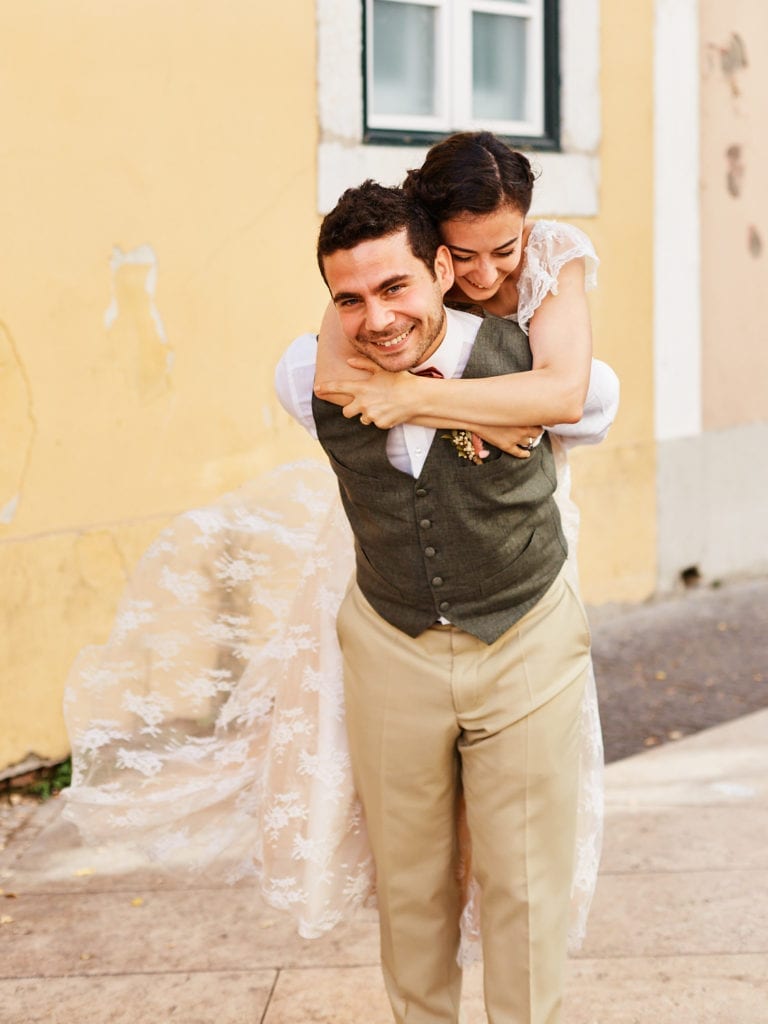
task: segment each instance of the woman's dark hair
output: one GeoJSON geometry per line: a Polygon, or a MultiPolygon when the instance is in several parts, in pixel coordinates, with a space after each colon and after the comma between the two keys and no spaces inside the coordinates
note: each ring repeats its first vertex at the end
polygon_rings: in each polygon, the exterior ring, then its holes
{"type": "Polygon", "coordinates": [[[364,241],[385,237],[402,230],[406,231],[411,252],[426,265],[434,279],[436,252],[441,243],[437,228],[424,208],[400,188],[384,187],[368,179],[359,186],[345,191],[332,211],[326,215],[321,225],[317,247],[317,258],[321,274],[325,281],[324,259],[337,251],[351,249],[364,241]]]}
{"type": "Polygon", "coordinates": [[[430,147],[422,167],[409,171],[403,185],[404,191],[423,206],[437,223],[467,214],[488,214],[503,206],[512,206],[525,216],[530,208],[534,178],[530,163],[522,153],[516,151],[489,131],[456,133],[430,147]]]}

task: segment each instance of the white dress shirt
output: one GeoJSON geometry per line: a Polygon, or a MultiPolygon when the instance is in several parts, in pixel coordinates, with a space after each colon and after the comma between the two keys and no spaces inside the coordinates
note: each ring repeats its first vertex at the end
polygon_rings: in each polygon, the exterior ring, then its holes
{"type": "MultiPolygon", "coordinates": [[[[280,359],[275,371],[275,387],[278,398],[284,409],[316,438],[317,434],[312,409],[312,401],[318,338],[313,334],[304,334],[294,340],[280,359]]],[[[618,407],[619,389],[618,379],[609,365],[593,359],[589,389],[582,418],[578,423],[552,426],[547,429],[556,434],[566,447],[582,444],[597,444],[604,438],[614,418],[618,407]]],[[[436,352],[415,370],[430,366],[440,370],[445,378],[461,378],[483,319],[465,312],[448,309],[446,335],[436,352]]],[[[411,424],[403,424],[390,429],[387,441],[387,455],[393,466],[416,477],[420,475],[435,433],[435,429],[411,424]]]]}

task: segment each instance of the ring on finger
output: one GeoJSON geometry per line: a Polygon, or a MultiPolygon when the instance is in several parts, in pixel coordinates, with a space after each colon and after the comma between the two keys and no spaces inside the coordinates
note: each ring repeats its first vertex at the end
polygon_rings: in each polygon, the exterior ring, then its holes
{"type": "Polygon", "coordinates": [[[362,424],[365,425],[370,425],[372,421],[366,416],[365,415],[361,415],[360,419],[362,424]]]}

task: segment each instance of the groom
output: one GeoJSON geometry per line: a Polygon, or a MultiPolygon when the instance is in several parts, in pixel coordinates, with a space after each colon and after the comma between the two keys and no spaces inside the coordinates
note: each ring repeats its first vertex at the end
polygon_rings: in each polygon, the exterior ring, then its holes
{"type": "MultiPolygon", "coordinates": [[[[555,1024],[560,1014],[575,833],[580,707],[590,657],[586,615],[565,571],[566,548],[554,499],[555,470],[547,436],[525,461],[493,448],[479,465],[463,457],[442,433],[405,425],[385,432],[310,394],[296,394],[288,409],[299,418],[310,402],[314,428],[338,478],[344,507],[355,536],[356,578],[339,610],[338,631],[344,662],[346,714],[354,779],[363,805],[376,866],[383,972],[397,1024],[457,1024],[462,973],[456,963],[461,908],[456,815],[459,794],[464,793],[472,842],[473,872],[481,887],[486,1010],[492,1024],[555,1024]]],[[[442,298],[452,283],[451,259],[427,216],[400,191],[368,182],[347,192],[322,223],[318,245],[319,264],[348,339],[358,351],[387,370],[437,371],[444,377],[482,377],[530,369],[531,355],[525,335],[512,322],[446,311],[442,298]]]]}

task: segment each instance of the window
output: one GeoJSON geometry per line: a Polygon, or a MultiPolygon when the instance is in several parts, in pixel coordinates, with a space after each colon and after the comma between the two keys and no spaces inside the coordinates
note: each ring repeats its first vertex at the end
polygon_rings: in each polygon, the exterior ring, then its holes
{"type": "Polygon", "coordinates": [[[364,0],[365,64],[365,140],[372,142],[426,142],[453,130],[486,128],[511,139],[553,149],[558,144],[557,105],[558,60],[556,0],[364,0]]]}
{"type": "MultiPolygon", "coordinates": [[[[540,175],[534,194],[533,215],[590,217],[596,215],[599,205],[600,155],[600,0],[541,0],[544,54],[543,97],[544,134],[541,138],[503,134],[517,143],[538,150],[531,156],[540,175]],[[554,109],[557,132],[551,130],[554,109]]],[[[422,163],[429,143],[449,130],[375,128],[367,123],[366,104],[368,100],[365,67],[370,55],[364,41],[373,8],[372,0],[316,0],[318,36],[318,149],[318,209],[322,214],[332,209],[343,190],[370,177],[385,184],[400,184],[407,170],[422,163]]],[[[425,16],[427,21],[453,8],[492,14],[519,4],[488,0],[400,0],[397,6],[412,6],[423,19],[422,7],[435,8],[425,16]]],[[[483,104],[499,91],[482,80],[483,104]]],[[[434,66],[440,63],[439,36],[435,34],[434,66]]],[[[414,80],[430,82],[431,78],[410,70],[414,80]]],[[[417,95],[408,102],[424,107],[425,100],[417,95]]],[[[493,84],[502,70],[488,72],[493,84]]],[[[473,82],[468,63],[464,81],[473,82]]],[[[428,116],[411,110],[410,116],[428,116]]],[[[530,9],[530,2],[518,6],[530,9]]]]}

